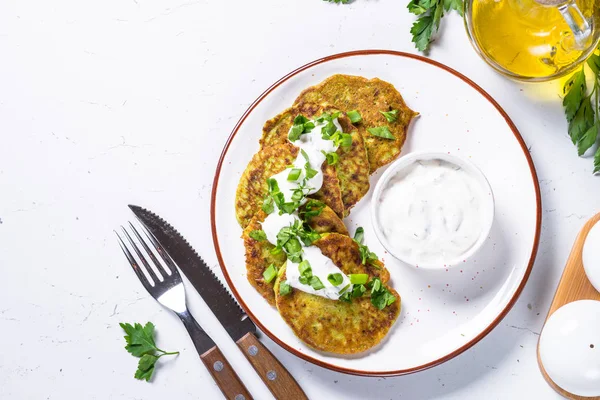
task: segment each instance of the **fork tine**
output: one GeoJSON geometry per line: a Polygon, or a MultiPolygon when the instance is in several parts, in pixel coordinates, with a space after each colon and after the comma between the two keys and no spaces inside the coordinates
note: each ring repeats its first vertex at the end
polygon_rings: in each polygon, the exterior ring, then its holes
{"type": "Polygon", "coordinates": [[[157,268],[161,268],[169,275],[171,275],[171,272],[167,269],[163,267],[163,266],[155,256],[154,254],[141,236],[138,231],[135,227],[131,222],[128,222],[130,227],[141,244],[146,252],[149,256],[154,264],[157,268]]]}
{"type": "MultiPolygon", "coordinates": [[[[142,253],[129,234],[125,228],[121,226],[122,229],[129,242],[138,256],[144,266],[146,270],[153,280],[155,285],[162,281],[158,277],[156,273],[152,268],[142,253]]],[[[162,274],[161,277],[162,279],[162,274]]]]}
{"type": "Polygon", "coordinates": [[[162,245],[157,241],[151,232],[150,234],[144,226],[143,232],[153,245],[157,252],[161,257],[169,268],[171,273],[179,275],[176,265],[170,256],[166,251],[162,245]]]}
{"type": "Polygon", "coordinates": [[[115,231],[114,231],[119,241],[119,244],[122,250],[139,279],[148,292],[151,292],[152,288],[151,284],[148,281],[146,277],[137,263],[135,259],[127,247],[119,234],[115,231]]]}

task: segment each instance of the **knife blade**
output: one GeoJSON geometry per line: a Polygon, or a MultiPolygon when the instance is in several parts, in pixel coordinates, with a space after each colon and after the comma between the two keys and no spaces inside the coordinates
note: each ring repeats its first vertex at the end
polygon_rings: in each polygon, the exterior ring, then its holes
{"type": "Polygon", "coordinates": [[[293,377],[279,361],[256,337],[256,327],[233,298],[229,292],[223,285],[200,256],[177,230],[163,219],[149,210],[133,205],[128,206],[139,220],[150,233],[165,249],[168,254],[198,292],[225,329],[236,343],[276,399],[307,400],[309,399],[293,377]]]}
{"type": "Polygon", "coordinates": [[[152,212],[139,206],[129,205],[129,207],[137,217],[164,248],[175,263],[192,284],[235,342],[249,332],[256,333],[256,326],[247,316],[206,263],[179,232],[167,222],[152,212]]]}

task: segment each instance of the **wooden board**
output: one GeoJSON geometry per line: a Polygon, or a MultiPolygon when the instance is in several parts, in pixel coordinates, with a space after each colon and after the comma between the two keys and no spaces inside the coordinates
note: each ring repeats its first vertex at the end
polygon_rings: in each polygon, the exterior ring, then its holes
{"type": "MultiPolygon", "coordinates": [[[[600,294],[592,285],[588,279],[583,268],[582,255],[583,247],[588,234],[592,228],[600,219],[600,212],[587,222],[579,234],[576,240],[560,281],[548,314],[546,320],[559,308],[566,304],[579,300],[600,300],[600,294]]],[[[543,376],[553,389],[568,399],[585,400],[600,400],[600,396],[594,397],[586,397],[578,396],[564,390],[554,383],[547,374],[541,362],[539,354],[539,340],[538,343],[538,363],[543,376]]]]}

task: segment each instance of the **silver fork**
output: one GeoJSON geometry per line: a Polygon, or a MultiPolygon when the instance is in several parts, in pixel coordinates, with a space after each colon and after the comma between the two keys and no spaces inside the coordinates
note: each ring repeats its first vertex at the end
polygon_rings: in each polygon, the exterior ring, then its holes
{"type": "Polygon", "coordinates": [[[158,302],[178,315],[186,328],[204,364],[227,399],[234,400],[251,400],[252,397],[216,344],[201,327],[189,312],[186,302],[185,289],[181,277],[175,264],[165,250],[151,234],[142,229],[147,239],[156,250],[164,262],[165,266],[161,264],[133,224],[129,221],[129,227],[156,268],[157,273],[151,268],[150,264],[129,233],[122,225],[121,228],[130,246],[137,255],[151,279],[151,281],[144,275],[142,268],[137,262],[122,237],[115,231],[121,248],[139,279],[151,296],[155,298],[158,302]]]}

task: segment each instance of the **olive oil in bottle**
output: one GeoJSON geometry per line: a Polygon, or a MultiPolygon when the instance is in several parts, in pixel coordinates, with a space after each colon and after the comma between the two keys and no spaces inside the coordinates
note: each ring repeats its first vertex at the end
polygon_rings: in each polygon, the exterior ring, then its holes
{"type": "MultiPolygon", "coordinates": [[[[593,35],[586,33],[590,43],[577,45],[573,31],[557,7],[539,4],[557,0],[472,0],[472,23],[474,39],[486,57],[503,69],[515,75],[527,78],[542,78],[552,76],[568,68],[579,59],[585,51],[589,51],[593,35]]],[[[586,20],[577,22],[585,22],[587,29],[594,29],[593,23],[600,0],[578,0],[576,4],[586,20]]]]}

